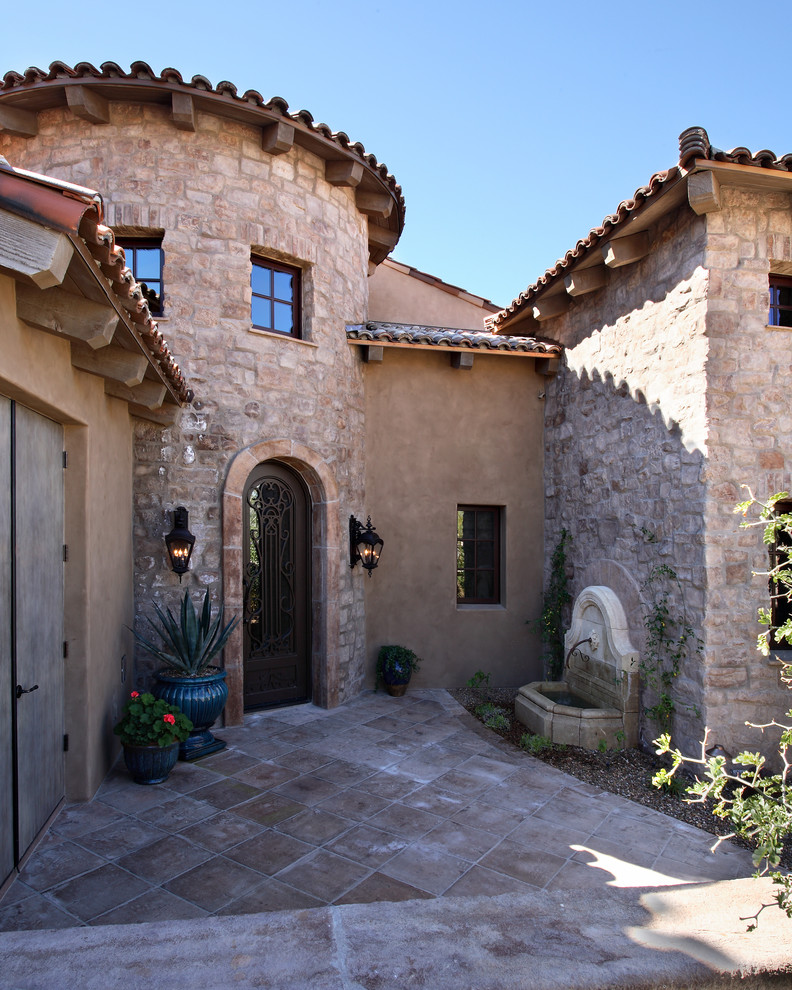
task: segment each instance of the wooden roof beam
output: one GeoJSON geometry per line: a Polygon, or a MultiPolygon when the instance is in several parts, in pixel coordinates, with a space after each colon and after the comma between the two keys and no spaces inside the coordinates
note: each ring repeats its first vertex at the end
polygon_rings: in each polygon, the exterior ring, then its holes
{"type": "Polygon", "coordinates": [[[72,345],[71,362],[74,367],[94,375],[132,387],[140,385],[150,364],[144,353],[135,353],[115,345],[110,345],[95,351],[89,348],[72,345]]]}
{"type": "Polygon", "coordinates": [[[371,247],[386,249],[388,252],[394,248],[398,241],[400,235],[396,232],[384,227],[379,226],[369,221],[368,228],[368,240],[371,247]]]}
{"type": "Polygon", "coordinates": [[[552,318],[556,317],[565,313],[569,306],[570,300],[567,295],[556,295],[552,296],[541,296],[532,308],[533,318],[540,322],[552,318]]]}
{"type": "Polygon", "coordinates": [[[66,97],[70,110],[78,117],[97,124],[108,123],[110,119],[108,101],[94,90],[82,85],[65,86],[66,97]]]}
{"type": "Polygon", "coordinates": [[[111,306],[91,301],[56,287],[43,291],[20,282],[16,288],[16,312],[19,319],[29,325],[61,337],[83,342],[93,349],[105,347],[111,342],[119,321],[119,316],[111,306]]]}
{"type": "Polygon", "coordinates": [[[604,287],[607,280],[607,269],[605,265],[598,265],[591,268],[577,270],[563,279],[566,291],[570,296],[574,297],[592,292],[604,287]]]}
{"type": "Polygon", "coordinates": [[[105,393],[118,398],[148,410],[157,410],[163,405],[167,392],[167,387],[164,383],[147,380],[136,386],[129,387],[120,383],[105,380],[105,393]]]}
{"type": "Polygon", "coordinates": [[[721,210],[720,184],[716,175],[711,171],[694,173],[689,176],[687,185],[688,201],[692,209],[700,215],[721,210]]]}
{"type": "Polygon", "coordinates": [[[361,181],[364,173],[364,167],[361,162],[352,160],[327,160],[325,166],[325,178],[331,185],[340,186],[357,187],[361,181]]]}
{"type": "Polygon", "coordinates": [[[294,144],[295,127],[283,121],[277,121],[262,129],[262,149],[269,154],[278,155],[290,152],[294,144]]]}
{"type": "Polygon", "coordinates": [[[194,101],[191,94],[179,92],[173,92],[171,96],[172,112],[172,117],[174,125],[181,130],[194,132],[196,130],[194,101]]]}
{"type": "Polygon", "coordinates": [[[367,216],[371,216],[383,219],[387,219],[390,215],[393,209],[394,203],[393,197],[386,193],[369,191],[358,188],[355,199],[358,210],[367,216]]]}
{"type": "Polygon", "coordinates": [[[73,254],[73,247],[67,235],[0,208],[0,267],[15,277],[20,275],[42,289],[60,285],[65,277],[73,254]]]}
{"type": "Polygon", "coordinates": [[[32,137],[38,134],[37,116],[35,112],[7,106],[0,106],[0,128],[13,136],[26,137],[32,137]]]}
{"type": "Polygon", "coordinates": [[[601,248],[602,255],[606,265],[613,269],[622,267],[640,260],[648,254],[650,248],[649,237],[647,231],[642,231],[635,234],[611,240],[601,248]]]}

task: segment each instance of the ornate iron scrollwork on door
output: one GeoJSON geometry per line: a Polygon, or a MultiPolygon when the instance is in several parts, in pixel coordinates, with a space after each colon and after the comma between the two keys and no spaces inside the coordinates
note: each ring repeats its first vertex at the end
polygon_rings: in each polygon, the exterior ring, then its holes
{"type": "Polygon", "coordinates": [[[293,491],[286,483],[276,478],[262,478],[248,490],[246,506],[248,538],[249,542],[244,584],[244,622],[248,631],[250,656],[262,658],[275,657],[295,651],[295,503],[293,491]]]}

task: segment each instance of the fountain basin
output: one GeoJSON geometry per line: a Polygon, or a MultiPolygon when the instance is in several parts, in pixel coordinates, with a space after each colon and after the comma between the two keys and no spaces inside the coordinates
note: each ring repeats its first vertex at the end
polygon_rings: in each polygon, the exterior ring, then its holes
{"type": "Polygon", "coordinates": [[[606,586],[589,586],[579,594],[574,604],[571,626],[565,637],[566,656],[562,681],[535,681],[520,688],[515,704],[515,714],[531,732],[549,738],[552,742],[596,749],[604,742],[608,748],[637,746],[640,703],[638,672],[638,655],[631,644],[626,616],[616,593],[606,586]]]}
{"type": "Polygon", "coordinates": [[[515,703],[515,714],[531,733],[549,738],[553,743],[578,746],[589,749],[597,749],[603,739],[608,748],[616,748],[625,743],[623,714],[618,709],[598,707],[594,702],[587,702],[583,699],[569,699],[583,702],[591,707],[579,707],[554,700],[553,694],[572,694],[566,681],[536,681],[520,688],[515,703]]]}

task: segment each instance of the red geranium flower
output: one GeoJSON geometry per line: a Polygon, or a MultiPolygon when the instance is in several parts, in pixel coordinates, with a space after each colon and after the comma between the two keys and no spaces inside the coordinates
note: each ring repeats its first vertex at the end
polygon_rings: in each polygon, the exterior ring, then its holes
{"type": "Polygon", "coordinates": [[[171,724],[175,724],[175,719],[174,715],[170,714],[166,714],[163,716],[163,720],[167,723],[171,724]]]}
{"type": "Polygon", "coordinates": [[[131,691],[130,697],[134,699],[139,697],[139,692],[135,691],[133,691],[132,693],[131,691]]]}

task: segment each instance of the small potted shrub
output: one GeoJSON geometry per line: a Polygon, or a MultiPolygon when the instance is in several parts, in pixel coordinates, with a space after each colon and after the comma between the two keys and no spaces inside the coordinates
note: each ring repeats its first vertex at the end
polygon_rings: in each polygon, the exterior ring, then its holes
{"type": "Polygon", "coordinates": [[[376,669],[377,679],[376,685],[378,689],[380,683],[384,683],[388,693],[393,696],[400,696],[404,694],[413,672],[418,670],[422,661],[412,650],[398,645],[387,645],[381,647],[378,656],[376,669]]]}
{"type": "Polygon", "coordinates": [[[227,700],[226,671],[211,664],[223,648],[238,620],[234,618],[223,626],[224,610],[222,605],[213,620],[209,592],[207,588],[199,617],[187,590],[182,600],[178,620],[169,608],[164,611],[154,604],[157,621],[146,620],[159,639],[157,644],[133,630],[135,637],[145,650],[164,665],[157,673],[157,682],[152,689],[152,693],[181,709],[193,723],[193,730],[188,739],[181,744],[179,754],[183,760],[193,760],[223,749],[226,742],[215,738],[209,730],[221,713],[227,700]]]}
{"type": "Polygon", "coordinates": [[[114,727],[115,734],[120,736],[124,751],[125,763],[137,784],[156,784],[165,781],[177,761],[179,744],[187,739],[193,727],[192,723],[178,708],[148,693],[141,694],[134,690],[126,703],[122,718],[114,727]]]}

